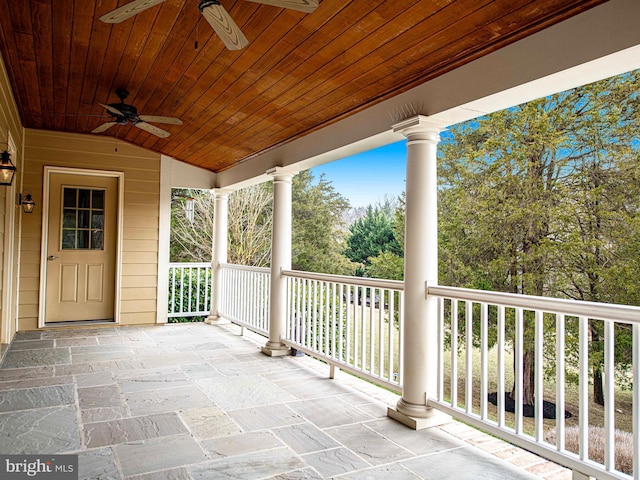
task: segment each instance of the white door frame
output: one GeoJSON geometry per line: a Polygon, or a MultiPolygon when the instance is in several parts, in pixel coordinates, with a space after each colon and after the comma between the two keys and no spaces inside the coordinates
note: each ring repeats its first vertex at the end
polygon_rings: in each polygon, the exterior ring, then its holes
{"type": "Polygon", "coordinates": [[[118,187],[116,220],[117,224],[115,266],[114,273],[115,277],[114,304],[114,323],[120,323],[120,301],[122,256],[123,222],[124,192],[124,172],[58,167],[45,166],[43,178],[42,220],[41,250],[38,324],[39,328],[55,326],[60,324],[46,324],[46,287],[48,240],[49,214],[49,196],[51,174],[68,174],[72,175],[116,178],[118,187]]]}

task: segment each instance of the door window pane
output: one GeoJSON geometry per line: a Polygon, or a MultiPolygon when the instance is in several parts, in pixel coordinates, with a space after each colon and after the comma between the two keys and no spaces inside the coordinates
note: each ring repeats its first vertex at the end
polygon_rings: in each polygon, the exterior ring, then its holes
{"type": "Polygon", "coordinates": [[[76,226],[76,210],[74,209],[68,209],[68,208],[64,210],[63,227],[66,228],[75,228],[76,226]]]}
{"type": "Polygon", "coordinates": [[[75,230],[68,230],[64,229],[62,235],[62,249],[75,249],[76,242],[75,237],[75,230]]]}
{"type": "Polygon", "coordinates": [[[80,210],[79,212],[78,210],[78,225],[77,223],[78,228],[84,228],[88,229],[89,227],[89,211],[84,211],[80,210]]]}
{"type": "Polygon", "coordinates": [[[104,207],[104,191],[100,190],[93,190],[92,193],[92,208],[95,209],[103,209],[104,207]]]}
{"type": "Polygon", "coordinates": [[[85,189],[78,189],[78,207],[81,208],[90,208],[91,190],[85,189]]]}
{"type": "Polygon", "coordinates": [[[103,231],[96,230],[98,231],[92,231],[91,236],[91,240],[92,248],[95,249],[103,249],[103,231]]]}
{"type": "Polygon", "coordinates": [[[67,250],[72,249],[83,249],[104,250],[104,205],[105,191],[100,189],[63,187],[63,202],[64,206],[61,221],[61,249],[67,250]]]}
{"type": "Polygon", "coordinates": [[[78,230],[77,235],[77,240],[76,249],[89,249],[89,244],[90,246],[89,239],[89,230],[78,230]]]}
{"type": "Polygon", "coordinates": [[[64,207],[70,207],[75,208],[77,205],[77,193],[76,189],[69,189],[65,188],[64,191],[64,207]]]}
{"type": "Polygon", "coordinates": [[[102,212],[97,212],[93,211],[92,214],[91,228],[95,230],[96,229],[100,229],[101,231],[104,227],[104,216],[102,212]]]}

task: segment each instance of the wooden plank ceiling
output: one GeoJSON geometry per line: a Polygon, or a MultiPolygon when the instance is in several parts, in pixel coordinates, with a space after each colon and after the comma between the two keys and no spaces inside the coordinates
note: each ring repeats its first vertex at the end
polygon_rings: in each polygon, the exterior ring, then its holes
{"type": "Polygon", "coordinates": [[[197,0],[167,0],[119,24],[105,24],[97,18],[131,0],[0,0],[0,52],[6,64],[23,123],[28,128],[87,133],[108,120],[98,103],[117,103],[116,88],[126,88],[131,92],[127,102],[136,106],[139,114],[180,117],[184,125],[158,125],[172,133],[163,140],[130,125],[112,127],[101,135],[110,135],[216,172],[224,170],[247,158],[334,122],[521,38],[603,2],[599,0],[320,0],[320,6],[311,14],[240,0],[220,0],[249,40],[249,46],[239,51],[227,50],[197,9],[197,0]]]}

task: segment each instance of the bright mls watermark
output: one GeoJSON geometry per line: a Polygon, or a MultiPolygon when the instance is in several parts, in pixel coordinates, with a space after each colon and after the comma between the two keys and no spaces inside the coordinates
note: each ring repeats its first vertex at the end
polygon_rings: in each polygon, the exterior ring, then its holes
{"type": "Polygon", "coordinates": [[[28,480],[32,479],[39,480],[78,480],[78,455],[0,455],[0,478],[3,480],[28,480]]]}

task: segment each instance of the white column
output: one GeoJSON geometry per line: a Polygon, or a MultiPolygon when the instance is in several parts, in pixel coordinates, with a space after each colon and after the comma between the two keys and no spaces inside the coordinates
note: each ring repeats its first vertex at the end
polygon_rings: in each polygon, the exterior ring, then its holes
{"type": "Polygon", "coordinates": [[[285,336],[287,303],[286,294],[286,279],[282,275],[282,270],[291,268],[292,222],[292,179],[296,172],[281,167],[277,167],[266,172],[274,178],[274,182],[271,270],[269,326],[269,338],[262,350],[265,355],[276,356],[289,355],[292,351],[285,345],[280,340],[285,336]]]}
{"type": "Polygon", "coordinates": [[[450,418],[427,406],[427,398],[436,392],[437,366],[437,299],[426,297],[426,284],[437,284],[438,276],[437,170],[437,146],[443,125],[430,121],[428,117],[416,116],[394,126],[394,131],[401,133],[407,137],[407,156],[405,224],[404,301],[403,361],[402,396],[395,409],[389,408],[388,415],[413,428],[418,429],[443,423],[450,418]]]}
{"type": "Polygon", "coordinates": [[[206,323],[219,325],[230,322],[220,316],[221,306],[221,280],[222,274],[220,265],[227,263],[228,237],[228,197],[231,191],[220,189],[213,189],[212,193],[215,199],[214,222],[214,228],[212,244],[212,276],[211,309],[210,314],[206,320],[206,323]]]}

